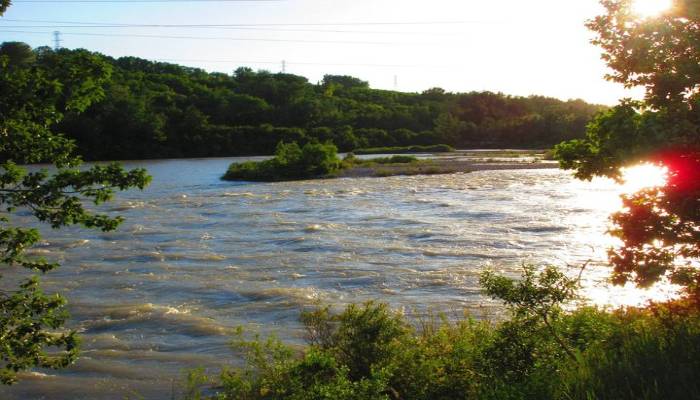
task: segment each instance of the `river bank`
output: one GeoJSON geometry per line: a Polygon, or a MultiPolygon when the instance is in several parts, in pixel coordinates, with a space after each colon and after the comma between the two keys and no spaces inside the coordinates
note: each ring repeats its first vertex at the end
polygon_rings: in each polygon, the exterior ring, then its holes
{"type": "Polygon", "coordinates": [[[248,181],[273,182],[318,179],[429,175],[460,173],[467,173],[475,171],[536,169],[551,169],[559,167],[555,161],[548,160],[547,153],[541,150],[461,150],[439,153],[418,153],[406,155],[388,153],[356,156],[352,153],[344,154],[342,160],[337,156],[335,146],[319,144],[308,144],[302,147],[292,143],[279,145],[275,156],[266,160],[254,162],[232,163],[221,179],[232,181],[248,181]]]}
{"type": "Polygon", "coordinates": [[[467,173],[477,171],[504,170],[553,169],[559,168],[556,162],[538,161],[522,162],[515,159],[508,161],[495,161],[487,162],[475,160],[461,159],[454,157],[437,157],[435,158],[425,159],[412,163],[361,165],[341,170],[336,174],[328,177],[333,178],[382,177],[409,175],[433,175],[457,173],[467,173]]]}

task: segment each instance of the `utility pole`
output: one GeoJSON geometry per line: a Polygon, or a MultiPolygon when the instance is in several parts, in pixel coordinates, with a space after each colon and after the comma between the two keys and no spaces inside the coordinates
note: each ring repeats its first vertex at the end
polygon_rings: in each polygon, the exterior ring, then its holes
{"type": "Polygon", "coordinates": [[[281,64],[282,68],[282,73],[286,73],[286,61],[284,60],[283,59],[281,64]]]}
{"type": "Polygon", "coordinates": [[[53,32],[54,40],[54,50],[58,51],[61,47],[61,41],[62,43],[61,36],[60,38],[61,32],[59,31],[55,31],[53,32]]]}

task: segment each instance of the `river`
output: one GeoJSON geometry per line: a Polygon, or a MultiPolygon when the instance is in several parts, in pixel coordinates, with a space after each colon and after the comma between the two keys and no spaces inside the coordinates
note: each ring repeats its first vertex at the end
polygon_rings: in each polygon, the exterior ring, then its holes
{"type": "Polygon", "coordinates": [[[549,263],[574,270],[588,259],[593,260],[584,275],[588,293],[595,302],[617,304],[631,295],[606,288],[605,248],[612,242],[605,235],[608,214],[618,206],[618,188],[608,180],[577,181],[567,172],[554,169],[487,171],[448,175],[322,180],[279,183],[237,183],[218,180],[233,158],[125,162],[126,167],[146,167],[154,179],[146,190],[121,193],[103,209],[127,219],[117,232],[108,233],[72,228],[55,231],[42,226],[44,241],[31,252],[60,262],[62,267],[42,278],[47,291],[61,291],[70,301],[70,327],[79,331],[83,339],[81,358],[74,366],[62,371],[41,371],[23,375],[21,382],[12,388],[1,387],[2,399],[168,399],[179,392],[183,371],[203,365],[214,373],[222,363],[235,362],[228,345],[235,326],[264,334],[275,332],[286,341],[301,342],[302,331],[298,322],[299,310],[319,302],[340,307],[347,303],[378,299],[410,313],[442,311],[456,315],[466,311],[479,318],[496,316],[501,308],[481,294],[478,284],[479,271],[490,268],[516,276],[522,262],[549,263]]]}

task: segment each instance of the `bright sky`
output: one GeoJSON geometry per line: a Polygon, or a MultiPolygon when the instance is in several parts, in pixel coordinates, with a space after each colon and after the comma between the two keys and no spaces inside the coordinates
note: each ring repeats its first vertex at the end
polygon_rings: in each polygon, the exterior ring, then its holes
{"type": "Polygon", "coordinates": [[[116,57],[130,55],[229,73],[241,65],[278,72],[285,59],[287,72],[302,75],[317,83],[324,74],[347,74],[369,81],[372,87],[405,91],[421,91],[436,86],[455,92],[488,90],[516,95],[539,94],[563,99],[580,98],[590,102],[612,104],[622,97],[639,97],[639,92],[625,91],[621,85],[604,81],[606,67],[600,59],[600,50],[588,42],[592,35],[582,24],[602,11],[597,0],[291,0],[270,1],[157,0],[16,0],[0,21],[0,41],[24,41],[33,46],[53,45],[53,31],[60,30],[63,47],[84,48],[116,57]],[[90,27],[88,24],[172,24],[178,27],[90,27]],[[249,25],[233,27],[183,27],[182,25],[249,25]]]}

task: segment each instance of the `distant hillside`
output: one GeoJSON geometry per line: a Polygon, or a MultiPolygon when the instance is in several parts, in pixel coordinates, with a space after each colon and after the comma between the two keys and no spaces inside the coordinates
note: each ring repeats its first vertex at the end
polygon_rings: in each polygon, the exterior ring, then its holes
{"type": "Polygon", "coordinates": [[[436,87],[417,94],[371,89],[367,82],[348,76],[327,75],[317,85],[300,76],[241,68],[231,74],[211,73],[198,69],[128,57],[116,59],[83,50],[53,50],[44,47],[34,50],[36,60],[23,66],[30,69],[34,64],[52,70],[55,75],[67,74],[71,61],[83,57],[95,57],[103,60],[113,74],[104,87],[105,98],[80,115],[68,112],[63,122],[55,128],[75,140],[86,159],[120,159],[271,154],[279,141],[332,141],[342,152],[364,147],[447,144],[457,147],[547,147],[565,140],[583,136],[587,122],[603,107],[578,100],[563,101],[540,96],[520,97],[488,92],[450,93],[436,87]]]}

